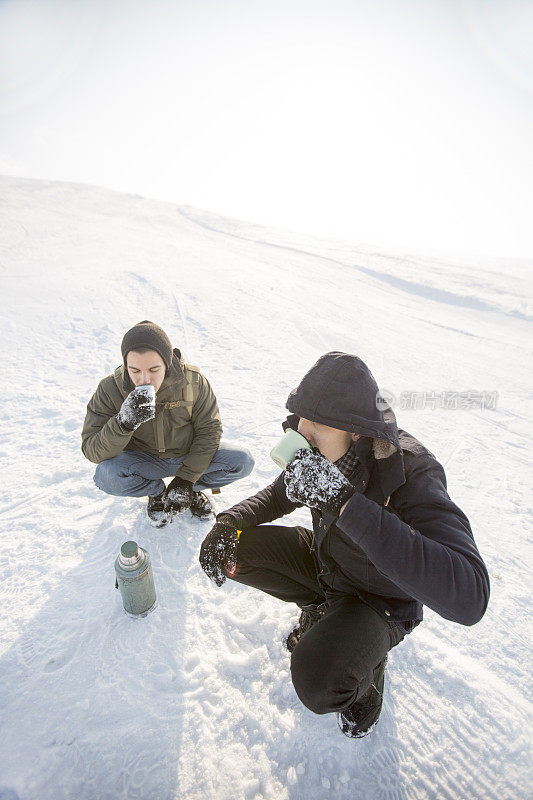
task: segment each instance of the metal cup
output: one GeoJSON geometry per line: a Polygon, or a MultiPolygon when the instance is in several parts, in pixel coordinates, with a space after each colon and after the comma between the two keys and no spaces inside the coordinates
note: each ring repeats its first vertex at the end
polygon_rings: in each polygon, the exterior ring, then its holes
{"type": "Polygon", "coordinates": [[[137,390],[143,389],[142,393],[146,398],[147,402],[153,404],[155,401],[156,392],[155,394],[155,387],[151,384],[143,384],[136,387],[137,390]]]}
{"type": "Polygon", "coordinates": [[[293,459],[297,451],[303,448],[311,450],[312,448],[308,441],[299,433],[292,429],[287,429],[283,437],[275,446],[270,453],[270,456],[277,465],[284,470],[293,459]]]}

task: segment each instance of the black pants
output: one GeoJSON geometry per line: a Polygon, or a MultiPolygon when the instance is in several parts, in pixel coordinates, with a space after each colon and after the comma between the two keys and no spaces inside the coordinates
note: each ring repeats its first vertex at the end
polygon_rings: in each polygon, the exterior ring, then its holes
{"type": "MultiPolygon", "coordinates": [[[[342,595],[328,600],[324,616],[299,640],[291,655],[291,673],[294,686],[300,700],[313,712],[320,714],[346,709],[363,696],[370,688],[374,669],[392,647],[398,644],[406,635],[402,626],[351,595],[342,595]]],[[[312,532],[302,527],[287,527],[275,525],[261,525],[241,533],[237,553],[237,569],[230,579],[257,588],[282,600],[303,606],[312,603],[325,603],[326,597],[318,581],[316,563],[311,552],[312,532]]]]}

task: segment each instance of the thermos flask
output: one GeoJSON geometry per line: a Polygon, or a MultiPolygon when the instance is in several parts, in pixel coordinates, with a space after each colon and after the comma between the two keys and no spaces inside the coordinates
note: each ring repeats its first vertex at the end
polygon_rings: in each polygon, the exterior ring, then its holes
{"type": "Polygon", "coordinates": [[[120,590],[125,611],[130,615],[138,617],[143,617],[153,610],[156,604],[156,596],[149,553],[133,541],[128,541],[122,544],[119,554],[115,562],[115,568],[116,578],[115,587],[120,590]]]}

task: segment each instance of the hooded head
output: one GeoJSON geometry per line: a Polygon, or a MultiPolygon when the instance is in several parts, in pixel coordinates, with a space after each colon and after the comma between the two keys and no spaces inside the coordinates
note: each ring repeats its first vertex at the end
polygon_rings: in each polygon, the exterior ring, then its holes
{"type": "Polygon", "coordinates": [[[290,393],[286,405],[287,410],[299,417],[315,422],[372,439],[375,459],[386,458],[400,448],[395,418],[391,409],[381,410],[382,402],[378,404],[379,390],[375,380],[365,363],[356,356],[338,352],[330,352],[320,357],[316,363],[306,374],[297,388],[290,393]]]}
{"type": "Polygon", "coordinates": [[[160,355],[164,362],[167,374],[172,362],[173,352],[171,343],[167,335],[159,325],[147,320],[145,320],[137,324],[127,331],[123,338],[121,346],[121,350],[125,369],[127,369],[127,353],[133,350],[137,351],[141,348],[145,348],[156,351],[160,355]]]}

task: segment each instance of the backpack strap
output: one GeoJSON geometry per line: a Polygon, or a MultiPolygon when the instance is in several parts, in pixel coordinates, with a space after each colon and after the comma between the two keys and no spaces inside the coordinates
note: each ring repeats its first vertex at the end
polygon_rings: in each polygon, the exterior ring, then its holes
{"type": "Polygon", "coordinates": [[[182,401],[184,406],[187,410],[190,418],[192,415],[192,410],[194,403],[194,388],[193,383],[198,383],[198,375],[200,371],[198,367],[190,364],[184,364],[183,366],[184,372],[187,382],[183,388],[182,395],[182,401]]]}
{"type": "MultiPolygon", "coordinates": [[[[182,399],[174,401],[167,402],[162,405],[162,409],[170,409],[180,407],[184,407],[191,419],[195,398],[195,394],[194,383],[198,384],[200,371],[198,367],[192,365],[184,364],[183,368],[186,380],[187,381],[182,390],[182,399]]],[[[166,449],[164,437],[163,420],[163,415],[159,413],[154,422],[155,426],[156,440],[159,453],[164,453],[166,449]]]]}

